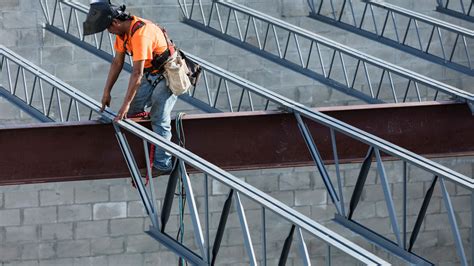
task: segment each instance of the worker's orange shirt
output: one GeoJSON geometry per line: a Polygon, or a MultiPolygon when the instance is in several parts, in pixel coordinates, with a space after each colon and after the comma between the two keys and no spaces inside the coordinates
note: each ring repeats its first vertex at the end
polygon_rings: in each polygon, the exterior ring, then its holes
{"type": "Polygon", "coordinates": [[[133,61],[145,60],[145,68],[148,68],[152,66],[151,62],[153,58],[153,54],[161,54],[168,48],[166,39],[161,29],[155,24],[147,20],[132,15],[131,25],[128,34],[120,36],[117,34],[114,45],[114,49],[119,52],[127,52],[131,54],[133,61]],[[130,37],[132,28],[138,20],[145,22],[144,26],[140,28],[130,37]],[[123,45],[126,40],[126,47],[123,45]]]}

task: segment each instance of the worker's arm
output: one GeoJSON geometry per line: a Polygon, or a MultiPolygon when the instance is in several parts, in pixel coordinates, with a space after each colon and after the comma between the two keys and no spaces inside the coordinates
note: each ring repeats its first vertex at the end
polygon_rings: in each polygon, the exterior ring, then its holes
{"type": "Polygon", "coordinates": [[[116,121],[126,118],[126,115],[129,109],[131,103],[140,85],[143,74],[145,60],[141,60],[139,61],[134,61],[133,64],[133,69],[130,78],[127,91],[121,108],[120,109],[115,120],[116,121]]]}
{"type": "Polygon", "coordinates": [[[116,54],[114,58],[110,67],[108,75],[104,89],[102,100],[102,106],[100,111],[102,112],[105,108],[106,106],[110,108],[111,96],[111,92],[114,85],[123,67],[125,58],[125,53],[121,52],[116,52],[116,54]]]}

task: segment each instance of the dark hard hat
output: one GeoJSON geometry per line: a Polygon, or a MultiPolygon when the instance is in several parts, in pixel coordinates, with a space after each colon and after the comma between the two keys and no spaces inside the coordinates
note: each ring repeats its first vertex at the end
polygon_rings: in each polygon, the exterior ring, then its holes
{"type": "Polygon", "coordinates": [[[117,17],[119,14],[118,8],[110,3],[109,1],[98,1],[90,4],[90,8],[86,19],[83,23],[84,35],[88,35],[97,33],[102,31],[109,27],[112,22],[113,18],[117,17]]]}

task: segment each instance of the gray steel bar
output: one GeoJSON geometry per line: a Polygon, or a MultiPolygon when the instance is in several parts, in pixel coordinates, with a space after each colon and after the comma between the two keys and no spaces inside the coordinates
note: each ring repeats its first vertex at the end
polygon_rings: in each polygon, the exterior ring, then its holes
{"type": "Polygon", "coordinates": [[[463,266],[467,266],[468,265],[462,241],[457,223],[454,211],[449,194],[446,188],[444,177],[441,177],[440,180],[441,190],[445,207],[448,213],[449,222],[451,227],[452,233],[454,237],[454,242],[456,246],[457,252],[460,259],[463,266]]]}
{"type": "Polygon", "coordinates": [[[153,216],[156,223],[156,228],[160,229],[161,225],[160,226],[160,221],[158,218],[158,214],[157,212],[158,208],[156,205],[156,200],[155,202],[156,197],[152,172],[152,167],[150,164],[150,159],[148,147],[148,143],[145,141],[143,141],[145,158],[146,164],[146,174],[148,175],[150,184],[150,188],[151,204],[153,208],[152,210],[155,212],[151,213],[150,212],[150,216],[153,216]]]}
{"type": "Polygon", "coordinates": [[[262,262],[261,264],[265,266],[267,265],[267,261],[266,252],[267,248],[266,233],[266,218],[265,209],[263,206],[261,209],[261,217],[262,229],[261,233],[262,249],[262,262]]]}
{"type": "Polygon", "coordinates": [[[379,150],[375,148],[376,161],[380,179],[383,190],[386,203],[390,219],[393,232],[395,234],[398,244],[398,246],[403,247],[402,241],[400,236],[400,232],[394,205],[387,178],[379,150]]]}
{"type": "Polygon", "coordinates": [[[302,262],[303,260],[303,265],[307,266],[311,266],[311,263],[307,247],[301,230],[300,228],[297,228],[297,236],[300,255],[302,262]]]}
{"type": "Polygon", "coordinates": [[[330,131],[331,135],[331,142],[333,150],[334,162],[335,165],[337,178],[339,195],[341,211],[342,215],[344,216],[346,215],[345,208],[344,196],[343,195],[342,180],[339,167],[339,161],[338,157],[336,139],[335,134],[333,129],[331,127],[330,131]]]}
{"type": "Polygon", "coordinates": [[[331,266],[332,264],[331,250],[331,246],[328,245],[327,248],[326,264],[327,266],[331,266]]]}
{"type": "Polygon", "coordinates": [[[239,192],[236,192],[234,195],[235,204],[234,205],[238,214],[239,220],[243,234],[244,239],[244,243],[246,250],[248,256],[250,260],[250,265],[257,265],[257,262],[254,249],[249,230],[247,220],[243,206],[240,197],[239,192]]]}
{"type": "Polygon", "coordinates": [[[407,166],[406,162],[403,162],[403,247],[406,251],[407,240],[406,242],[407,232],[407,166]]]}
{"type": "MultiPolygon", "coordinates": [[[[471,193],[470,197],[471,201],[470,199],[471,220],[471,231],[470,229],[471,234],[470,236],[472,240],[473,238],[474,240],[474,230],[472,230],[473,227],[474,229],[474,193],[471,193]]],[[[471,265],[474,261],[474,245],[471,245],[471,265]]]]}
{"type": "Polygon", "coordinates": [[[205,249],[205,243],[200,221],[199,214],[197,208],[195,199],[190,180],[186,170],[184,162],[181,160],[179,160],[179,167],[182,180],[186,193],[186,197],[194,230],[193,231],[196,244],[199,248],[204,261],[207,261],[207,253],[205,249]]]}

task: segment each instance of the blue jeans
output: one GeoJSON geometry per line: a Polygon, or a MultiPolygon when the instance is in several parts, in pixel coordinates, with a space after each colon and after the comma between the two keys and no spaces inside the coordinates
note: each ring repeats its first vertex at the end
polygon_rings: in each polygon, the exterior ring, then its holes
{"type": "MultiPolygon", "coordinates": [[[[174,95],[166,85],[166,79],[161,81],[154,89],[144,74],[140,86],[135,96],[130,105],[128,113],[133,114],[144,112],[146,107],[151,107],[150,115],[152,126],[154,132],[168,140],[171,140],[171,112],[177,100],[177,96],[174,95]]],[[[171,154],[157,147],[156,146],[154,157],[154,167],[163,170],[171,169],[172,165],[171,154]]],[[[159,77],[159,75],[151,76],[151,74],[148,78],[152,83],[159,77]]]]}

